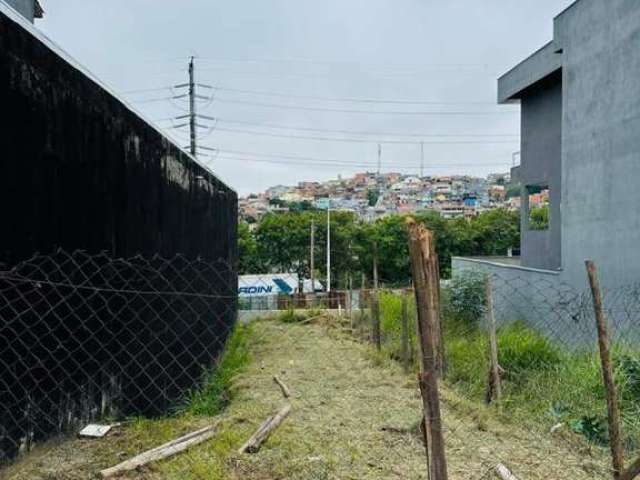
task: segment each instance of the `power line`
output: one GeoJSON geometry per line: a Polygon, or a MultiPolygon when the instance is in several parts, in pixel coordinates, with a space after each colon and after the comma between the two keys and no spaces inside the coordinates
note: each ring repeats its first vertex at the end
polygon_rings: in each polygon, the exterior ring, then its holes
{"type": "Polygon", "coordinates": [[[309,127],[303,127],[274,124],[268,124],[245,121],[232,120],[221,118],[216,118],[218,122],[264,128],[287,130],[312,132],[335,133],[358,136],[375,136],[382,137],[386,136],[409,137],[422,138],[443,137],[469,137],[473,138],[478,137],[519,137],[519,134],[501,134],[479,133],[456,133],[452,134],[440,133],[419,133],[413,132],[409,133],[397,132],[388,132],[338,129],[324,129],[309,127]]]}
{"type": "Polygon", "coordinates": [[[439,116],[459,116],[492,115],[519,114],[518,110],[503,111],[499,110],[490,112],[486,111],[385,111],[359,110],[328,108],[294,105],[278,104],[221,98],[217,97],[216,101],[223,103],[246,105],[264,108],[270,108],[309,111],[340,113],[380,115],[439,116]]]}
{"type": "MultiPolygon", "coordinates": [[[[339,97],[308,95],[286,93],[258,90],[242,89],[219,86],[214,87],[207,85],[198,84],[198,86],[219,91],[248,94],[251,95],[268,96],[282,98],[305,99],[329,102],[339,102],[369,104],[392,104],[405,105],[462,106],[470,105],[485,106],[496,106],[496,102],[460,101],[456,102],[416,100],[371,98],[339,97]]],[[[172,87],[162,87],[145,89],[133,90],[121,92],[121,94],[126,95],[172,90],[172,87]]],[[[179,85],[181,87],[187,85],[179,85]]]]}
{"type": "Polygon", "coordinates": [[[163,97],[159,98],[154,98],[138,100],[129,100],[131,103],[140,104],[158,102],[163,102],[172,100],[173,97],[163,97]]]}
{"type": "MultiPolygon", "coordinates": [[[[292,155],[276,154],[266,153],[248,152],[228,149],[207,147],[203,146],[203,149],[216,151],[222,154],[228,153],[228,154],[261,158],[262,157],[278,159],[293,160],[315,162],[332,163],[340,165],[353,165],[355,163],[343,160],[330,159],[292,155]]],[[[447,164],[446,166],[464,167],[477,166],[485,166],[496,165],[492,164],[462,163],[464,164],[447,164]]],[[[500,165],[510,164],[508,161],[500,163],[500,165]]],[[[377,166],[374,162],[372,165],[377,166]]]]}
{"type": "Polygon", "coordinates": [[[237,93],[284,98],[305,99],[334,102],[347,102],[352,103],[375,104],[428,105],[489,105],[496,106],[496,102],[450,102],[434,101],[414,100],[392,99],[359,98],[347,97],[332,97],[294,94],[256,90],[250,90],[216,86],[215,90],[237,93]]]}
{"type": "Polygon", "coordinates": [[[384,144],[394,144],[415,145],[426,144],[437,145],[435,144],[446,145],[479,144],[518,144],[518,140],[482,140],[432,141],[426,141],[422,142],[414,140],[372,139],[343,138],[306,135],[296,135],[250,130],[216,127],[216,131],[261,136],[280,138],[320,141],[329,141],[349,143],[384,144]]]}
{"type": "Polygon", "coordinates": [[[170,91],[172,87],[166,86],[165,87],[161,87],[144,89],[140,89],[125,91],[120,92],[120,94],[125,95],[132,95],[142,93],[148,93],[162,91],[170,91]]]}
{"type": "Polygon", "coordinates": [[[282,59],[266,58],[259,59],[253,58],[247,58],[243,59],[237,58],[225,58],[199,57],[199,61],[206,63],[242,63],[293,64],[341,65],[339,66],[351,65],[361,67],[365,66],[369,67],[400,68],[474,68],[485,69],[502,67],[497,64],[459,62],[460,63],[431,63],[403,64],[381,63],[363,62],[348,60],[324,60],[308,58],[286,58],[282,59]]]}
{"type": "MultiPolygon", "coordinates": [[[[378,167],[375,163],[355,162],[340,162],[318,161],[307,161],[303,162],[290,160],[283,160],[259,158],[250,158],[239,156],[233,156],[221,154],[218,158],[225,160],[287,165],[306,166],[322,166],[334,168],[339,167],[346,167],[370,169],[374,170],[378,167]]],[[[437,168],[441,169],[446,168],[475,167],[504,167],[508,166],[508,162],[497,162],[495,163],[469,164],[429,164],[429,168],[437,168]]],[[[388,164],[388,169],[409,169],[419,171],[421,166],[415,165],[388,164]]]]}

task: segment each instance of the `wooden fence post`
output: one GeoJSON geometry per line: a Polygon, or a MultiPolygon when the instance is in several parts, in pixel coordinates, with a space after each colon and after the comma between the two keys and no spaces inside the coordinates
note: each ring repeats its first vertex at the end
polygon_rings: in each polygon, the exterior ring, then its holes
{"type": "Polygon", "coordinates": [[[401,353],[403,365],[405,373],[409,373],[410,369],[409,335],[408,316],[408,292],[405,288],[402,293],[401,322],[401,353]]]}
{"type": "Polygon", "coordinates": [[[604,313],[601,292],[596,267],[593,261],[589,260],[585,262],[592,295],[595,317],[597,325],[599,347],[603,378],[606,390],[611,453],[614,479],[620,479],[624,469],[623,449],[620,428],[620,415],[616,388],[610,354],[610,348],[607,323],[604,313]]]}
{"type": "Polygon", "coordinates": [[[381,337],[380,320],[380,316],[379,293],[377,288],[371,292],[371,298],[370,300],[371,304],[372,338],[372,342],[376,345],[377,350],[381,350],[381,337]]]}
{"type": "Polygon", "coordinates": [[[502,396],[502,391],[500,373],[500,368],[498,360],[498,348],[495,315],[493,305],[493,295],[491,278],[491,274],[486,275],[485,287],[486,309],[486,316],[490,345],[490,369],[489,382],[486,399],[488,404],[494,399],[499,402],[502,396]]]}
{"type": "Polygon", "coordinates": [[[441,378],[445,378],[447,369],[444,340],[444,330],[442,324],[441,297],[440,272],[439,258],[434,245],[434,260],[437,283],[435,292],[437,296],[436,300],[438,313],[436,327],[436,345],[437,351],[436,364],[436,368],[441,378]]]}
{"type": "Polygon", "coordinates": [[[352,331],[354,330],[353,313],[353,286],[351,273],[349,273],[348,278],[348,286],[349,290],[348,295],[348,316],[349,314],[350,327],[352,331]]]}
{"type": "Polygon", "coordinates": [[[422,394],[425,419],[427,462],[430,480],[448,480],[438,389],[439,337],[440,312],[439,307],[439,284],[437,259],[433,237],[432,233],[417,223],[412,219],[408,219],[407,223],[409,232],[409,247],[417,307],[418,327],[422,355],[420,379],[420,389],[422,394]]]}

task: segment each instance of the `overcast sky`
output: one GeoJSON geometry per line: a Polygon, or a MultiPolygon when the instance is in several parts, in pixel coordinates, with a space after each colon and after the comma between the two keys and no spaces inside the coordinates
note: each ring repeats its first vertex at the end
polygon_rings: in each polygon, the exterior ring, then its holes
{"type": "MultiPolygon", "coordinates": [[[[182,123],[168,119],[184,114],[186,102],[167,98],[182,93],[167,87],[186,82],[188,57],[195,54],[197,82],[219,87],[214,91],[202,87],[199,93],[214,100],[200,100],[200,112],[219,121],[201,120],[203,125],[201,145],[221,150],[215,157],[201,157],[215,173],[242,194],[259,191],[276,184],[293,184],[302,180],[322,180],[376,168],[379,141],[382,145],[382,171],[419,172],[421,139],[424,143],[425,174],[462,173],[480,175],[509,169],[513,152],[519,150],[518,106],[496,106],[496,78],[552,38],[552,18],[570,4],[572,0],[172,0],[41,0],[47,16],[36,24],[56,42],[163,128],[182,123]]],[[[183,147],[189,143],[187,130],[173,128],[183,147]]]]}

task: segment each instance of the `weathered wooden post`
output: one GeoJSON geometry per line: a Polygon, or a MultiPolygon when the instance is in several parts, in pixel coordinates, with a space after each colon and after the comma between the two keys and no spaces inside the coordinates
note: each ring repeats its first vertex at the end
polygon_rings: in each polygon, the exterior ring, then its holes
{"type": "Polygon", "coordinates": [[[371,304],[372,340],[378,351],[381,350],[381,337],[380,320],[380,316],[379,293],[377,288],[371,292],[370,300],[371,304]]]}
{"type": "Polygon", "coordinates": [[[420,387],[422,395],[425,420],[427,462],[430,480],[448,480],[438,389],[439,365],[440,322],[438,262],[432,233],[412,219],[408,219],[407,223],[409,232],[409,247],[417,307],[418,327],[422,356],[421,360],[420,387]]]}
{"type": "Polygon", "coordinates": [[[403,365],[405,373],[409,373],[410,369],[409,335],[408,302],[408,296],[409,294],[407,290],[402,290],[402,297],[401,320],[401,353],[403,365]]]}
{"type": "Polygon", "coordinates": [[[620,428],[620,417],[617,392],[610,355],[610,346],[607,323],[604,313],[601,292],[596,267],[593,261],[588,260],[585,262],[592,295],[595,317],[597,326],[599,347],[603,379],[606,390],[608,417],[608,422],[610,437],[610,448],[612,457],[613,475],[614,479],[620,479],[624,471],[623,449],[620,428]]]}
{"type": "Polygon", "coordinates": [[[488,330],[490,349],[490,368],[489,383],[486,398],[488,404],[493,400],[500,401],[502,397],[502,390],[500,372],[500,368],[498,360],[498,350],[496,324],[493,302],[493,295],[491,278],[491,274],[487,274],[485,281],[485,297],[486,317],[488,330]]]}

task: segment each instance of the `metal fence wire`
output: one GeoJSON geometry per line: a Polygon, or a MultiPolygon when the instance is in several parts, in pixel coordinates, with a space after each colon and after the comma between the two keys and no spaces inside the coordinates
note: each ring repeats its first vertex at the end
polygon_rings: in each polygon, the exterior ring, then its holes
{"type": "MultiPolygon", "coordinates": [[[[212,421],[212,413],[183,429],[178,417],[215,367],[234,327],[251,330],[248,342],[237,347],[244,353],[250,353],[246,372],[240,374],[240,395],[231,404],[227,426],[243,443],[267,415],[289,401],[292,403],[286,449],[276,442],[260,458],[226,452],[220,459],[210,447],[175,457],[170,476],[163,470],[140,478],[181,478],[201,469],[207,472],[220,461],[243,478],[256,478],[274,463],[277,473],[258,478],[428,478],[419,426],[423,413],[416,377],[421,361],[415,293],[412,287],[304,293],[291,284],[287,290],[259,289],[270,294],[246,295],[239,290],[236,270],[226,262],[174,257],[115,259],[106,254],[59,251],[51,255],[38,255],[9,269],[0,269],[0,456],[16,472],[28,471],[21,461],[9,462],[47,439],[79,428],[94,420],[147,417],[162,421],[173,418],[171,440],[212,421]],[[285,401],[273,383],[274,374],[286,382],[294,393],[285,401]],[[345,444],[359,453],[350,460],[343,456],[345,444]],[[289,435],[303,431],[309,446],[289,435]]],[[[556,275],[530,275],[517,269],[460,271],[440,285],[441,344],[445,367],[438,385],[442,407],[442,427],[450,479],[496,478],[496,467],[503,464],[519,479],[579,478],[612,478],[606,405],[591,292],[562,283],[556,275]],[[495,336],[500,395],[496,391],[491,343],[495,336]]],[[[640,454],[640,358],[639,286],[631,285],[601,290],[610,333],[612,358],[618,387],[624,447],[629,462],[640,454]]],[[[65,461],[47,457],[47,467],[39,478],[83,478],[118,463],[119,437],[113,436],[95,447],[110,450],[103,463],[65,467],[65,461]]],[[[158,440],[150,437],[127,452],[132,455],[157,446],[158,440]]],[[[255,285],[270,286],[278,275],[256,276],[255,285]]],[[[123,425],[121,442],[131,442],[136,436],[123,425]]]]}
{"type": "Polygon", "coordinates": [[[59,433],[70,430],[99,416],[158,415],[171,411],[191,389],[196,388],[221,351],[235,322],[237,303],[237,272],[226,261],[191,260],[183,256],[117,259],[104,253],[93,255],[80,251],[70,252],[60,250],[50,255],[37,255],[11,268],[0,270],[0,462],[5,462],[30,449],[31,445],[59,433]]]}

